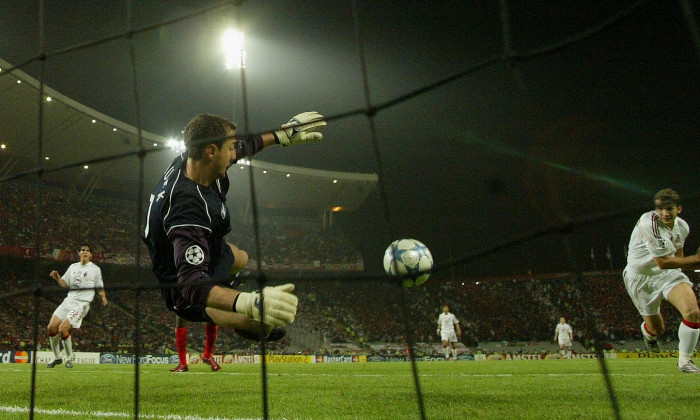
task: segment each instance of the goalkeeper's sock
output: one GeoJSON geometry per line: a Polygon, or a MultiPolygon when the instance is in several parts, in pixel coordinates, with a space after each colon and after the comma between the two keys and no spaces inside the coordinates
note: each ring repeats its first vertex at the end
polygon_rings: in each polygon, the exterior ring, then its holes
{"type": "Polygon", "coordinates": [[[55,359],[61,359],[60,346],[60,337],[57,332],[52,335],[50,333],[49,337],[50,341],[50,345],[55,357],[55,359]]]}
{"type": "Polygon", "coordinates": [[[61,338],[64,347],[66,351],[66,355],[67,359],[72,360],[73,356],[72,345],[72,339],[70,333],[65,336],[61,338]]]}
{"type": "Polygon", "coordinates": [[[700,334],[700,323],[694,323],[683,319],[679,326],[678,332],[679,342],[678,366],[682,366],[689,361],[698,341],[700,334]]]}
{"type": "Polygon", "coordinates": [[[176,345],[177,352],[179,359],[179,364],[187,367],[187,327],[176,327],[175,331],[176,345]]]}
{"type": "Polygon", "coordinates": [[[203,356],[206,359],[211,359],[213,351],[217,336],[218,329],[217,325],[207,323],[205,330],[205,344],[203,356]]]}

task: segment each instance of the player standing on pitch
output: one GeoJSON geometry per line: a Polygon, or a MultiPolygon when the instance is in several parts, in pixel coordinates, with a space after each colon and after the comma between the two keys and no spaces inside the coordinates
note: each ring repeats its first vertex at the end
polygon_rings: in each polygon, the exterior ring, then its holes
{"type": "Polygon", "coordinates": [[[61,342],[66,352],[66,368],[72,368],[74,360],[71,335],[72,328],[80,328],[83,319],[87,314],[96,291],[101,296],[103,307],[108,305],[100,268],[91,261],[92,255],[90,245],[84,244],[80,247],[79,254],[80,262],[70,265],[64,275],[60,276],[58,272],[54,270],[50,272],[50,277],[54,279],[61,287],[69,289],[67,296],[54,312],[47,328],[50,341],[50,345],[55,357],[46,367],[51,368],[62,363],[61,350],[61,342]]]}
{"type": "Polygon", "coordinates": [[[457,336],[461,336],[462,334],[461,328],[458,320],[454,314],[450,313],[450,309],[448,305],[443,305],[443,312],[439,315],[437,332],[441,337],[443,348],[445,356],[445,360],[450,360],[450,353],[448,347],[448,343],[451,343],[453,361],[457,356],[456,344],[457,342],[457,336]]]}
{"type": "Polygon", "coordinates": [[[327,124],[317,112],[305,112],[294,117],[278,131],[235,139],[236,125],[224,118],[209,114],[195,116],[185,127],[184,138],[186,152],[175,158],[164,174],[151,196],[143,238],[149,249],[153,271],[163,287],[161,291],[167,308],[186,320],[196,322],[206,322],[230,328],[247,337],[259,337],[261,332],[269,334],[273,327],[284,327],[293,321],[297,310],[298,298],[292,294],[294,284],[265,287],[263,291],[263,320],[260,315],[260,292],[245,293],[230,288],[230,274],[237,258],[231,245],[223,239],[230,230],[230,215],[225,202],[230,182],[225,171],[239,159],[252,156],[266,147],[276,144],[284,146],[321,140],[322,134],[315,131],[327,124]]]}
{"type": "Polygon", "coordinates": [[[571,359],[572,354],[573,330],[569,324],[567,324],[565,318],[561,316],[559,324],[556,325],[555,332],[554,341],[558,341],[560,349],[560,353],[563,358],[571,359]]]}
{"type": "Polygon", "coordinates": [[[689,225],[678,216],[682,210],[680,195],[671,189],[663,189],[656,193],[654,200],[655,210],[647,212],[641,216],[631,234],[626,267],[623,273],[623,279],[628,293],[644,320],[640,328],[645,341],[650,351],[659,352],[658,336],[664,332],[665,326],[660,310],[661,301],[665,299],[677,309],[683,317],[678,330],[679,345],[678,364],[680,372],[700,373],[700,369],[694,364],[690,358],[696,346],[700,332],[700,311],[692,283],[680,269],[700,265],[700,248],[695,254],[686,257],[683,250],[684,242],[689,233],[689,225]]]}

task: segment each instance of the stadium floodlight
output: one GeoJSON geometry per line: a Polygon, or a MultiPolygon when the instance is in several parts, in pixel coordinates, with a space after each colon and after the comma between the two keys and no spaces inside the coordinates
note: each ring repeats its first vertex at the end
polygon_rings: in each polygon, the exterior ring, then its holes
{"type": "Polygon", "coordinates": [[[236,68],[241,69],[245,68],[246,53],[244,49],[244,32],[229,29],[224,33],[223,40],[223,46],[225,54],[225,65],[228,70],[236,68]]]}
{"type": "Polygon", "coordinates": [[[172,139],[168,139],[167,144],[166,142],[167,147],[175,151],[180,152],[185,150],[185,148],[184,141],[180,140],[180,141],[170,138],[172,139]]]}

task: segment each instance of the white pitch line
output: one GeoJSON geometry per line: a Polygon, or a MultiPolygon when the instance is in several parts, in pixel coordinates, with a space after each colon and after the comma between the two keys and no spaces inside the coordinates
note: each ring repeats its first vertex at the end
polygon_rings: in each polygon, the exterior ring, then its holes
{"type": "MultiPolygon", "coordinates": [[[[58,409],[47,409],[35,408],[33,412],[45,415],[64,417],[69,416],[83,418],[87,416],[95,417],[114,418],[133,418],[134,413],[95,411],[82,411],[58,409]]],[[[257,418],[239,418],[217,417],[203,417],[196,415],[160,414],[143,414],[139,413],[139,418],[145,419],[166,420],[260,420],[257,418]]],[[[13,413],[29,413],[29,408],[16,406],[0,406],[0,412],[13,413]]]]}

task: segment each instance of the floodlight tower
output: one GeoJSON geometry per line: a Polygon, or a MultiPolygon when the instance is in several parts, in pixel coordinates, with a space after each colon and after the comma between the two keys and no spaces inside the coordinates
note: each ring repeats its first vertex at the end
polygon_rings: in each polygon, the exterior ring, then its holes
{"type": "Polygon", "coordinates": [[[247,110],[247,100],[245,76],[246,52],[244,48],[244,33],[240,31],[229,29],[224,33],[223,40],[223,46],[225,54],[225,65],[228,70],[240,69],[243,115],[243,127],[246,134],[249,130],[247,110]]]}

